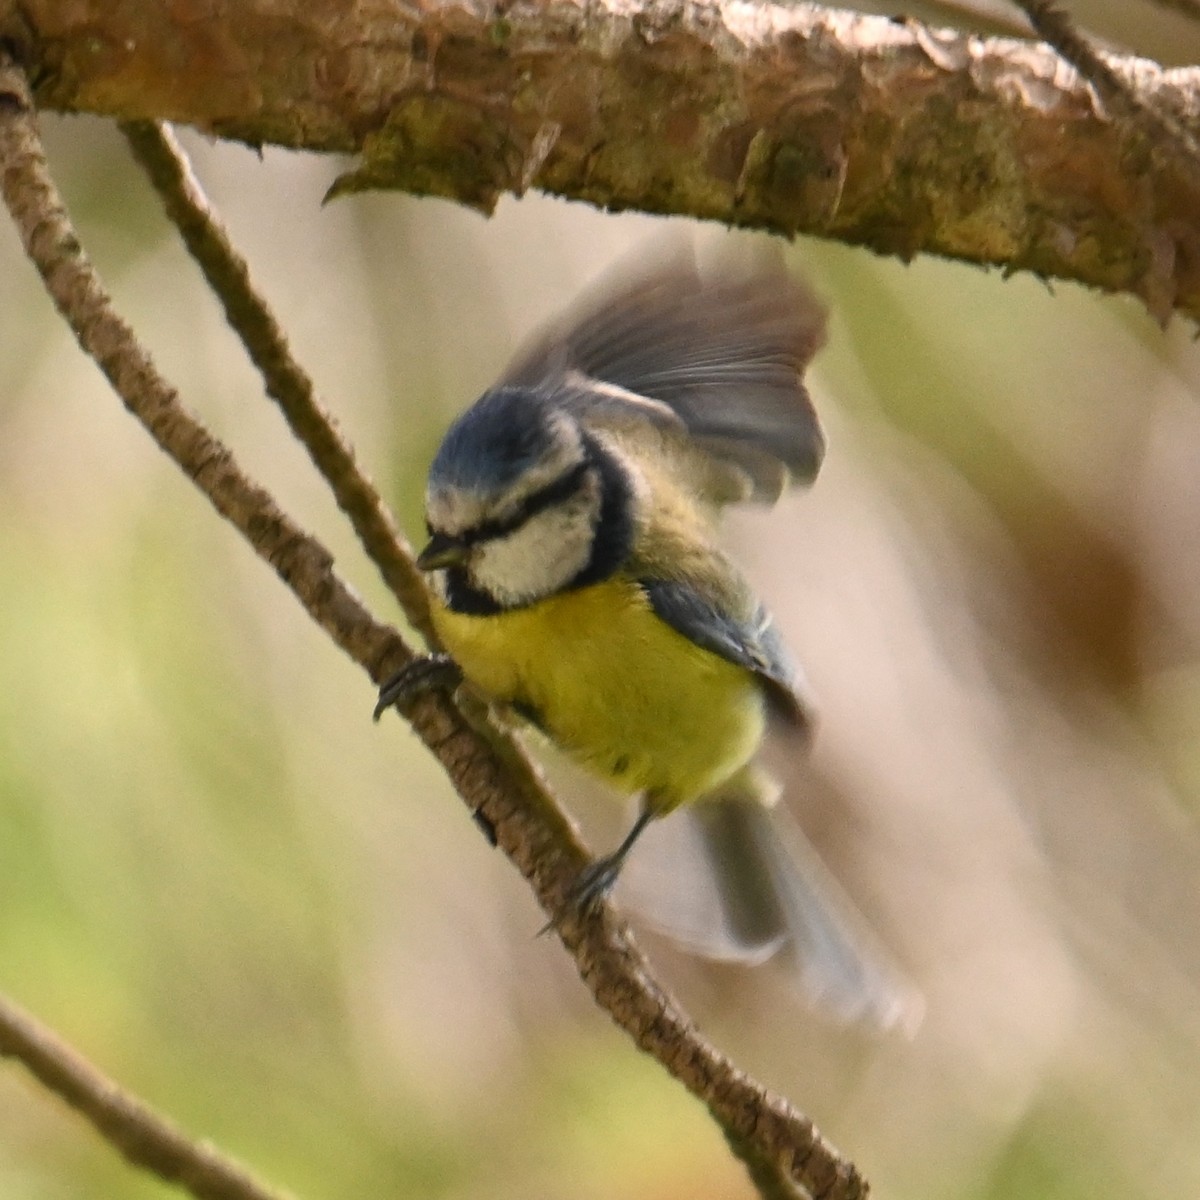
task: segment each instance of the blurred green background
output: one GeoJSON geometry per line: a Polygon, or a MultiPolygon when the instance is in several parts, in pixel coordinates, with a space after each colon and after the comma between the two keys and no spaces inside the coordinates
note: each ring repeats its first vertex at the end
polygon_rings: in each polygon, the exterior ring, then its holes
{"type": "MultiPolygon", "coordinates": [[[[1200,351],[1182,322],[1163,332],[1132,302],[924,259],[908,267],[836,245],[801,242],[788,253],[832,307],[831,339],[813,379],[832,449],[814,491],[731,521],[731,537],[807,668],[823,717],[812,761],[787,764],[790,800],[831,865],[925,996],[926,1017],[912,1038],[841,1028],[806,1009],[770,971],[699,965],[647,934],[649,953],[705,1030],[744,1067],[797,1101],[888,1197],[1070,1200],[1200,1194],[1200,376],[1200,351]]],[[[438,770],[398,720],[371,725],[372,688],[131,420],[55,317],[9,226],[0,226],[0,985],[125,1085],[303,1199],[749,1200],[752,1191],[699,1106],[628,1045],[593,1005],[515,873],[482,839],[438,770]]],[[[659,223],[535,197],[504,201],[490,222],[442,203],[384,194],[319,205],[339,163],[267,150],[263,156],[183,135],[197,169],[360,457],[416,538],[424,469],[447,421],[487,384],[523,336],[659,223]]],[[[166,375],[284,505],[335,549],[343,575],[389,620],[398,615],[252,373],[113,128],[94,119],[45,120],[51,159],[91,254],[166,375]]],[[[146,1200],[174,1193],[132,1170],[11,1063],[0,1068],[0,1198],[146,1200]]],[[[583,819],[620,810],[555,767],[583,819]]]]}

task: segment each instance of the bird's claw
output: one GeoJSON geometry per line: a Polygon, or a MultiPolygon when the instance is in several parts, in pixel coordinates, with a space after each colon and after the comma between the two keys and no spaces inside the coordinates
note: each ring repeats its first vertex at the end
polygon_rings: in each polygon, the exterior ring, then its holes
{"type": "Polygon", "coordinates": [[[601,905],[611,892],[617,880],[623,856],[607,855],[596,860],[580,871],[567,893],[567,904],[582,913],[592,913],[601,905]]]}
{"type": "Polygon", "coordinates": [[[452,692],[463,681],[463,675],[461,669],[448,654],[436,654],[413,659],[381,686],[372,718],[377,721],[386,709],[395,705],[404,706],[419,696],[432,691],[452,692]]]}
{"type": "Polygon", "coordinates": [[[567,915],[584,918],[596,915],[604,901],[610,894],[617,880],[623,857],[614,854],[601,857],[589,864],[580,871],[568,889],[560,912],[539,930],[537,936],[542,936],[554,929],[561,918],[567,915]]]}

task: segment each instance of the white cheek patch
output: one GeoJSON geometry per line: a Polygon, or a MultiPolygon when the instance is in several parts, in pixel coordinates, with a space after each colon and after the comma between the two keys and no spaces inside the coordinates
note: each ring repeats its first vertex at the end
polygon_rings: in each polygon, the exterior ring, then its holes
{"type": "Polygon", "coordinates": [[[599,488],[584,487],[577,496],[533,516],[510,534],[479,544],[473,554],[469,570],[473,585],[489,594],[503,606],[510,607],[528,603],[561,590],[587,566],[591,556],[599,507],[599,488]]]}

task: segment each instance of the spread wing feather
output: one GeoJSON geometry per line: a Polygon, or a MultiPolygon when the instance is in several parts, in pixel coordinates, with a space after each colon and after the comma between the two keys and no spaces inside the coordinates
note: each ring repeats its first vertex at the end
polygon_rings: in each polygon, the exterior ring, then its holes
{"type": "Polygon", "coordinates": [[[774,501],[789,482],[809,482],[815,477],[825,449],[822,432],[801,375],[824,338],[825,312],[808,290],[787,274],[778,256],[748,264],[728,264],[709,275],[700,274],[689,249],[680,248],[663,264],[628,281],[603,285],[573,313],[543,333],[508,369],[500,383],[554,388],[556,399],[585,420],[619,423],[640,420],[683,433],[694,447],[725,468],[726,479],[710,498],[774,501]],[[731,490],[726,483],[731,471],[740,482],[731,490]]]}

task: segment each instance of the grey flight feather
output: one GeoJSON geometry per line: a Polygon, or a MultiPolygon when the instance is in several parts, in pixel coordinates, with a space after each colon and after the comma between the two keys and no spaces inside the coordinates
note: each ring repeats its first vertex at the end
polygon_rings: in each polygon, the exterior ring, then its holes
{"type": "Polygon", "coordinates": [[[768,809],[756,801],[733,800],[697,804],[687,811],[698,829],[725,906],[728,928],[750,948],[767,947],[782,936],[788,968],[795,973],[803,991],[836,1017],[845,1021],[862,1021],[881,1029],[896,1025],[914,1029],[923,1009],[922,999],[894,965],[785,809],[768,809]]]}
{"type": "Polygon", "coordinates": [[[881,1029],[896,1025],[911,1032],[921,1017],[922,1000],[835,881],[784,805],[765,806],[757,797],[719,791],[646,830],[620,879],[624,899],[652,926],[697,953],[719,960],[758,964],[774,956],[803,994],[840,1022],[860,1021],[881,1029]]]}
{"type": "Polygon", "coordinates": [[[772,502],[789,482],[810,482],[818,471],[824,452],[824,437],[801,375],[824,339],[825,312],[808,290],[787,274],[778,256],[738,265],[729,264],[703,276],[688,252],[677,251],[663,264],[633,280],[610,284],[550,329],[507,368],[501,383],[532,387],[553,386],[563,403],[585,415],[589,405],[603,419],[625,408],[624,418],[649,420],[661,427],[680,422],[694,445],[724,465],[738,469],[745,481],[740,498],[772,502]]]}
{"type": "Polygon", "coordinates": [[[743,620],[725,610],[689,583],[677,580],[639,580],[656,615],[665,623],[698,646],[754,673],[761,681],[772,712],[794,726],[807,732],[812,722],[811,708],[803,694],[798,672],[789,657],[772,619],[763,606],[758,605],[749,621],[743,620]]]}

